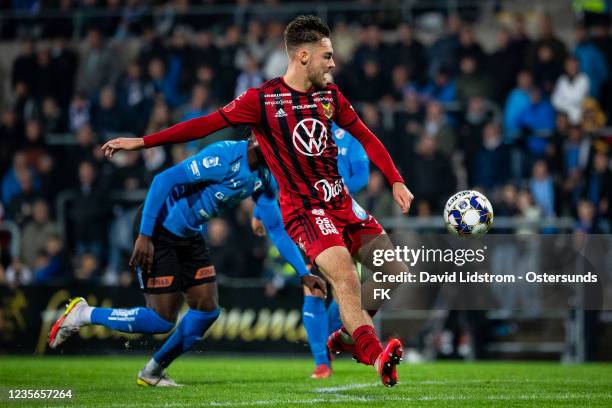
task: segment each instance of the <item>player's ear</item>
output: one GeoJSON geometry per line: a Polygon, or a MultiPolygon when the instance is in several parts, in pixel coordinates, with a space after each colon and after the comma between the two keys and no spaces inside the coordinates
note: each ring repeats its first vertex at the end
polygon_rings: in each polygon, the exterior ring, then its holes
{"type": "Polygon", "coordinates": [[[307,65],[308,62],[310,57],[310,53],[308,49],[304,48],[300,48],[297,53],[299,62],[303,65],[307,65]]]}

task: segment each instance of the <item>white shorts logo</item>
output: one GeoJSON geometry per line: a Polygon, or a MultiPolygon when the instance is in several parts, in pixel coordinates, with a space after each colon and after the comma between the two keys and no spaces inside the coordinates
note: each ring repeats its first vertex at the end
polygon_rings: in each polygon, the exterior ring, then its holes
{"type": "Polygon", "coordinates": [[[338,234],[339,234],[334,224],[326,217],[316,217],[315,221],[316,223],[319,227],[323,235],[338,234]]]}
{"type": "Polygon", "coordinates": [[[342,179],[338,179],[334,181],[333,185],[325,179],[321,179],[314,184],[315,189],[318,191],[323,191],[324,197],[324,201],[329,202],[333,198],[337,196],[342,192],[344,187],[343,184],[342,179]]]}
{"type": "Polygon", "coordinates": [[[293,143],[295,148],[301,153],[308,156],[318,156],[322,154],[326,147],[327,135],[327,127],[320,121],[313,118],[307,118],[300,121],[295,127],[293,131],[293,143]]]}

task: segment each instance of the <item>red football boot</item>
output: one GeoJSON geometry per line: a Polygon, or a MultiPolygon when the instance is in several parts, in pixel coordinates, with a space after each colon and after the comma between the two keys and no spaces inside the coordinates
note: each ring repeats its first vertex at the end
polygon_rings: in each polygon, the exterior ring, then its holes
{"type": "Polygon", "coordinates": [[[320,364],[318,365],[317,365],[311,376],[311,378],[316,379],[322,379],[330,377],[332,374],[332,370],[328,365],[324,364],[320,364]]]}
{"type": "Polygon", "coordinates": [[[403,350],[402,345],[399,339],[394,338],[389,341],[375,362],[375,367],[381,378],[382,383],[387,387],[392,387],[398,383],[398,378],[396,366],[402,359],[403,350]]]}
{"type": "Polygon", "coordinates": [[[343,335],[349,336],[347,334],[342,332],[342,329],[339,329],[331,334],[328,339],[327,344],[328,350],[331,355],[334,356],[342,352],[351,353],[355,359],[355,345],[347,343],[343,339],[343,335]]]}

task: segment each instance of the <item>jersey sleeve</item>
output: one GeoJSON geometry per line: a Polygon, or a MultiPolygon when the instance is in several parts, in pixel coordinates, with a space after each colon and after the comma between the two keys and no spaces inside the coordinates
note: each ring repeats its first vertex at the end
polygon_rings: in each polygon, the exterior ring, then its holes
{"type": "Polygon", "coordinates": [[[232,101],[217,111],[229,125],[233,126],[242,125],[246,125],[253,126],[257,125],[260,119],[260,112],[259,91],[255,88],[250,88],[232,101]]]}
{"type": "Polygon", "coordinates": [[[337,92],[337,109],[336,114],[335,121],[337,125],[345,130],[359,119],[357,114],[352,106],[344,96],[338,89],[337,92]]]}
{"type": "Polygon", "coordinates": [[[256,88],[251,88],[243,94],[232,101],[224,107],[208,115],[192,119],[178,124],[158,132],[145,136],[143,139],[145,147],[150,147],[167,144],[185,142],[205,137],[217,131],[229,126],[244,125],[249,125],[253,126],[258,123],[260,114],[259,101],[259,92],[256,88]]]}
{"type": "Polygon", "coordinates": [[[166,199],[175,187],[179,185],[194,184],[202,182],[220,180],[224,178],[228,171],[227,166],[227,160],[222,157],[222,147],[215,145],[211,145],[204,149],[197,155],[187,159],[176,165],[155,176],[145,200],[140,227],[140,233],[150,237],[152,236],[157,218],[160,211],[165,204],[166,199]]]}

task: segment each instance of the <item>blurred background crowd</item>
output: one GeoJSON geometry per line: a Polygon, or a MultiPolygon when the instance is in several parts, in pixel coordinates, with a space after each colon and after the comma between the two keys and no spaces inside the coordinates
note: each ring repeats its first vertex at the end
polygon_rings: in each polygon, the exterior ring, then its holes
{"type": "MultiPolygon", "coordinates": [[[[133,216],[155,174],[195,153],[212,140],[241,137],[241,131],[231,129],[197,142],[117,155],[112,161],[102,157],[100,144],[116,136],[140,136],[213,111],[246,90],[283,73],[287,63],[282,37],[285,22],[296,13],[286,16],[279,12],[224,13],[225,2],[204,1],[189,5],[189,1],[94,0],[43,2],[36,0],[16,0],[0,5],[0,47],[4,51],[0,68],[0,220],[15,227],[0,233],[0,284],[15,286],[38,283],[92,282],[113,285],[133,285],[133,274],[127,270],[133,216]],[[19,254],[9,251],[17,228],[20,237],[19,254]],[[211,7],[217,7],[220,14],[210,14],[211,7]]],[[[504,12],[494,0],[496,26],[484,36],[479,31],[478,7],[452,12],[431,10],[407,19],[393,10],[372,12],[355,10],[329,12],[325,17],[332,27],[335,65],[334,79],[373,132],[384,142],[416,198],[410,217],[439,218],[446,199],[459,189],[474,188],[486,194],[493,203],[495,215],[534,221],[572,216],[572,229],[588,233],[609,233],[612,219],[611,132],[607,127],[612,117],[612,43],[607,16],[574,19],[562,40],[552,17],[544,13],[504,12]]],[[[287,270],[265,240],[250,233],[251,202],[245,201],[234,213],[209,223],[208,238],[218,273],[232,277],[261,277],[287,270]]],[[[366,189],[356,195],[361,205],[382,220],[398,215],[383,177],[373,168],[366,189]]],[[[253,2],[241,1],[240,6],[248,11],[253,2]]],[[[266,0],[265,7],[279,3],[266,0]]]]}

